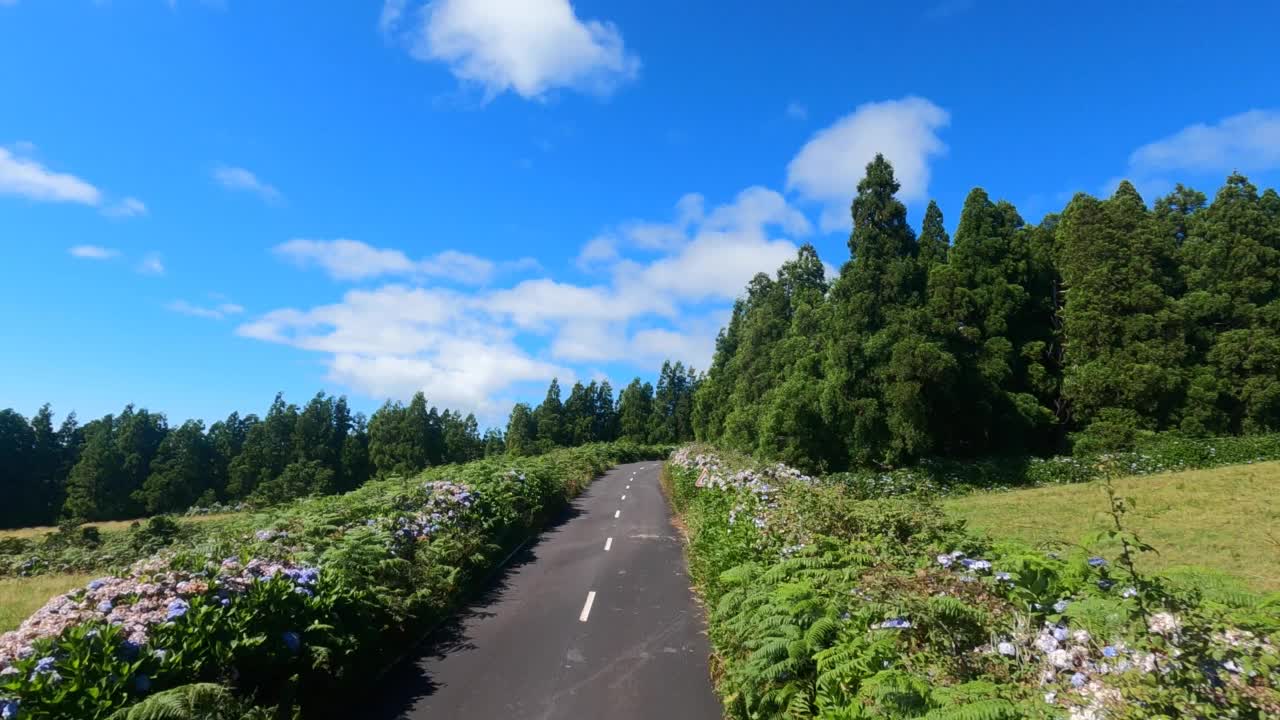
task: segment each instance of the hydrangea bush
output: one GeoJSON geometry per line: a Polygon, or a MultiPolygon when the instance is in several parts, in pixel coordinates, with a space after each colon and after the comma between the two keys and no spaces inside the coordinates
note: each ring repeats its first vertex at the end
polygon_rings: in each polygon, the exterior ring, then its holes
{"type": "Polygon", "coordinates": [[[540,527],[550,514],[601,471],[619,462],[661,456],[657,450],[619,443],[557,451],[542,457],[486,461],[435,469],[416,479],[396,478],[373,482],[347,495],[314,498],[229,521],[132,564],[126,571],[94,580],[85,587],[51,599],[16,630],[0,636],[0,719],[105,718],[150,696],[193,683],[218,683],[260,706],[281,709],[327,707],[350,696],[455,607],[509,549],[540,527]]]}
{"type": "MultiPolygon", "coordinates": [[[[791,470],[696,445],[672,453],[663,480],[687,527],[691,571],[708,604],[716,674],[728,714],[736,718],[1070,718],[1074,720],[1165,717],[1271,718],[1280,713],[1280,596],[1260,597],[1233,587],[1218,588],[1140,576],[1084,547],[1054,555],[1009,543],[994,545],[969,533],[926,498],[898,493],[878,498],[840,478],[815,479],[791,470]]],[[[1126,534],[1122,539],[1138,552],[1141,542],[1126,534]]]]}

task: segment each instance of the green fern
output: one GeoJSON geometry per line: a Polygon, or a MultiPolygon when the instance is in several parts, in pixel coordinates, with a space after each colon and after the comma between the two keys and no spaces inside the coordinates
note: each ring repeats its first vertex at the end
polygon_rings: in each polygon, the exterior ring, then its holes
{"type": "Polygon", "coordinates": [[[118,711],[110,716],[108,720],[244,720],[253,716],[247,714],[241,701],[235,697],[231,690],[224,686],[212,683],[197,683],[177,687],[157,693],[135,705],[118,711]]]}

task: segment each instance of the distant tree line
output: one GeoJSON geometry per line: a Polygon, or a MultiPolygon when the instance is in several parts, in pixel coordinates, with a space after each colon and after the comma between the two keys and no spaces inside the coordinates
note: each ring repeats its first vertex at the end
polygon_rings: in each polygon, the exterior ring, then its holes
{"type": "Polygon", "coordinates": [[[481,433],[475,415],[431,406],[421,391],[406,404],[388,401],[369,417],[351,411],[346,398],[319,393],[302,408],[277,395],[264,417],[235,413],[206,427],[199,419],[171,427],[165,415],[128,405],[119,413],[81,424],[72,412],[56,427],[50,405],[45,405],[29,420],[13,409],[0,410],[0,521],[0,527],[47,525],[61,521],[126,519],[222,503],[272,504],[301,496],[349,491],[376,476],[413,474],[425,468],[506,453],[533,454],[554,448],[623,437],[642,442],[672,442],[692,438],[692,395],[698,379],[694,371],[666,363],[656,387],[636,379],[615,403],[609,382],[576,384],[563,404],[558,383],[553,380],[545,401],[533,410],[526,404],[515,405],[507,435],[494,428],[481,433]]]}
{"type": "Polygon", "coordinates": [[[479,435],[475,416],[429,407],[421,392],[406,406],[388,402],[368,419],[350,411],[346,398],[319,394],[301,408],[277,396],[264,417],[236,413],[207,427],[201,420],[189,420],[174,428],[163,414],[128,406],[122,412],[79,424],[73,412],[54,430],[52,409],[46,404],[29,421],[13,409],[0,410],[0,492],[7,501],[0,506],[0,526],[9,527],[50,524],[63,519],[92,520],[119,519],[184,510],[192,506],[245,501],[266,504],[311,494],[341,492],[357,487],[376,474],[415,472],[430,465],[465,461],[482,456],[487,447],[501,451],[501,441],[479,435]]]}
{"type": "Polygon", "coordinates": [[[558,447],[624,439],[642,443],[672,443],[693,439],[693,398],[700,381],[698,373],[679,362],[673,363],[667,361],[661,368],[656,389],[652,384],[636,378],[614,400],[612,387],[608,381],[574,384],[565,400],[557,379],[553,379],[544,400],[535,408],[526,403],[517,403],[510,414],[505,437],[505,450],[516,455],[536,454],[558,447]]]}
{"type": "Polygon", "coordinates": [[[1194,436],[1280,431],[1280,196],[1272,189],[1261,193],[1244,177],[1233,173],[1213,199],[1181,185],[1149,208],[1131,184],[1123,181],[1108,200],[1079,194],[1060,212],[1028,225],[1009,202],[993,200],[979,187],[968,195],[952,242],[937,204],[929,203],[919,235],[908,224],[891,165],[880,156],[869,164],[852,203],[851,256],[831,283],[813,247],[806,245],[772,277],[760,273],[751,281],[719,336],[711,369],[695,396],[693,424],[699,438],[813,468],[900,464],[924,457],[1105,450],[1129,445],[1139,431],[1174,431],[1194,436]]]}

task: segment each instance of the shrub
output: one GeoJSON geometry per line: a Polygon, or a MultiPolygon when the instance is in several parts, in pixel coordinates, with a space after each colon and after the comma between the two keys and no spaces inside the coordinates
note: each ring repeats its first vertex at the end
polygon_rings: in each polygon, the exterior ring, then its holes
{"type": "MultiPolygon", "coordinates": [[[[688,530],[690,568],[707,603],[720,692],[731,718],[855,718],[1188,717],[1273,718],[1280,709],[1280,596],[1260,597],[1212,574],[1196,573],[1181,580],[1141,577],[1129,562],[1113,565],[1080,547],[1049,554],[1012,543],[990,546],[898,481],[858,482],[870,475],[809,478],[789,469],[694,445],[674,453],[663,472],[664,483],[688,530]]],[[[1202,452],[1203,445],[1148,438],[1134,453],[1154,451],[1167,461],[1191,463],[1264,451],[1268,443],[1245,442],[1226,451],[1202,452]]],[[[1116,501],[1115,529],[1097,541],[1123,544],[1126,557],[1146,547],[1123,526],[1124,503],[1116,501]]],[[[1115,472],[1115,456],[1095,472],[1115,472]]]]}
{"type": "Polygon", "coordinates": [[[433,469],[416,478],[392,478],[371,482],[346,495],[315,497],[192,529],[158,517],[129,534],[141,544],[163,542],[167,547],[136,563],[122,576],[97,579],[84,588],[53,599],[15,631],[0,637],[0,699],[17,699],[23,718],[105,718],[146,700],[158,709],[195,700],[191,683],[212,683],[230,688],[238,699],[280,711],[328,708],[371,680],[434,623],[446,616],[510,549],[540,527],[552,512],[613,463],[661,456],[655,449],[619,443],[562,450],[531,458],[495,459],[433,469]]]}

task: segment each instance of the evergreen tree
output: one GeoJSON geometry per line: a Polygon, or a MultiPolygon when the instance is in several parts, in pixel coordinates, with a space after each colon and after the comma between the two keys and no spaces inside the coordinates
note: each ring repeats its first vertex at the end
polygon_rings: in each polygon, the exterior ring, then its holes
{"type": "Polygon", "coordinates": [[[564,434],[566,446],[576,446],[585,444],[593,441],[593,425],[595,418],[594,404],[597,397],[597,384],[593,381],[588,387],[579,382],[575,383],[563,407],[564,434]]]}
{"type": "Polygon", "coordinates": [[[506,441],[501,431],[495,428],[488,428],[485,432],[483,438],[483,457],[490,458],[500,456],[506,452],[506,441]]]}
{"type": "Polygon", "coordinates": [[[1185,381],[1183,363],[1186,354],[1182,325],[1169,292],[1176,280],[1163,274],[1174,248],[1171,238],[1162,238],[1156,221],[1132,185],[1123,181],[1111,199],[1102,201],[1080,194],[1067,206],[1058,229],[1057,262],[1066,290],[1066,302],[1062,311],[1066,341],[1063,396],[1070,404],[1076,426],[1092,425],[1089,444],[1103,447],[1122,435],[1120,428],[1166,428],[1180,403],[1185,381]]]}
{"type": "Polygon", "coordinates": [[[621,439],[639,443],[646,443],[650,441],[649,437],[653,424],[653,386],[649,383],[643,383],[637,376],[621,393],[618,404],[618,413],[621,439]]]}
{"type": "Polygon", "coordinates": [[[505,436],[505,447],[507,452],[514,456],[532,455],[537,453],[537,425],[533,410],[527,403],[516,403],[510,415],[505,436]]]}
{"type": "Polygon", "coordinates": [[[122,492],[129,492],[124,459],[115,439],[116,418],[108,415],[85,425],[83,432],[84,441],[77,462],[70,472],[67,482],[67,496],[62,515],[69,519],[90,520],[110,519],[115,516],[120,504],[117,496],[122,492]]]}
{"type": "Polygon", "coordinates": [[[619,433],[617,413],[615,407],[612,387],[608,380],[603,380],[595,389],[595,397],[592,404],[593,410],[592,428],[591,437],[593,441],[606,442],[616,439],[619,433]]]}
{"type": "Polygon", "coordinates": [[[565,413],[561,398],[561,391],[557,379],[553,378],[543,401],[534,412],[534,419],[537,429],[537,440],[546,449],[567,444],[565,413]]]}
{"type": "Polygon", "coordinates": [[[65,451],[61,444],[59,434],[54,428],[52,409],[46,402],[30,421],[33,439],[29,481],[24,484],[26,488],[24,505],[25,525],[46,525],[55,522],[63,500],[65,477],[65,451]]]}
{"type": "Polygon", "coordinates": [[[38,517],[39,503],[31,501],[31,480],[35,466],[34,448],[35,444],[35,434],[25,418],[19,413],[10,409],[0,410],[0,492],[6,500],[0,507],[0,521],[7,527],[15,527],[35,523],[30,522],[38,517]]]}
{"type": "Polygon", "coordinates": [[[178,428],[168,433],[160,444],[156,455],[151,464],[151,471],[141,488],[134,493],[134,500],[145,508],[147,513],[160,513],[177,512],[192,506],[207,492],[212,475],[211,470],[215,455],[206,437],[203,423],[198,420],[189,420],[178,428]]]}
{"type": "Polygon", "coordinates": [[[363,414],[357,413],[351,418],[349,430],[344,439],[341,454],[341,472],[335,482],[339,491],[348,491],[357,488],[370,478],[373,473],[373,466],[370,456],[367,422],[363,414]]]}
{"type": "Polygon", "coordinates": [[[936,202],[931,200],[926,210],[919,240],[919,260],[922,267],[928,272],[935,266],[947,263],[950,246],[950,239],[943,224],[943,215],[936,202]]]}

